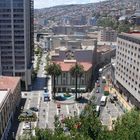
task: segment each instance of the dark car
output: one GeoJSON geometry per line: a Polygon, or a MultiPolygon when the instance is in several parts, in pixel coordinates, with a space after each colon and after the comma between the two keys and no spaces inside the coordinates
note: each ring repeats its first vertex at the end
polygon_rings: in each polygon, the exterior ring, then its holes
{"type": "Polygon", "coordinates": [[[110,98],[110,102],[113,103],[114,103],[114,99],[112,95],[110,98]]]}
{"type": "Polygon", "coordinates": [[[30,107],[30,110],[37,112],[38,112],[38,108],[36,107],[30,107]]]}
{"type": "Polygon", "coordinates": [[[118,101],[117,95],[113,95],[113,97],[114,101],[118,101]]]}

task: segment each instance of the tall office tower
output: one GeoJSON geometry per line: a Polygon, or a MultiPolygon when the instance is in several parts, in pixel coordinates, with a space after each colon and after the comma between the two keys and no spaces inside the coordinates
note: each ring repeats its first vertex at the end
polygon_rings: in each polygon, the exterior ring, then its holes
{"type": "Polygon", "coordinates": [[[136,106],[140,108],[140,33],[122,33],[118,36],[117,43],[116,58],[116,62],[115,77],[118,84],[117,84],[120,90],[120,94],[121,93],[126,97],[127,101],[136,106]]]}
{"type": "Polygon", "coordinates": [[[0,0],[0,75],[13,76],[21,76],[23,81],[25,81],[25,86],[27,90],[29,88],[28,87],[31,83],[31,76],[32,62],[33,42],[33,4],[32,0],[0,0]]]}

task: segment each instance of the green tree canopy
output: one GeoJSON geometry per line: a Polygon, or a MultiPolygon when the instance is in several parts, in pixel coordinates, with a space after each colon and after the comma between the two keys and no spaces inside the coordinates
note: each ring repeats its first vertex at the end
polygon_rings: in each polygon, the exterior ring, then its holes
{"type": "Polygon", "coordinates": [[[81,77],[84,72],[84,69],[82,65],[77,63],[72,67],[71,66],[70,72],[73,77],[75,77],[75,100],[77,100],[77,86],[78,82],[77,84],[78,77],[81,77]]]}
{"type": "Polygon", "coordinates": [[[132,110],[132,111],[127,113],[121,117],[119,118],[118,119],[115,124],[113,132],[114,136],[113,134],[114,139],[121,140],[139,140],[140,138],[140,112],[136,110],[132,110]]]}
{"type": "Polygon", "coordinates": [[[52,76],[53,78],[53,93],[54,93],[53,97],[55,98],[55,94],[56,90],[55,86],[56,76],[57,78],[60,74],[61,76],[62,71],[60,65],[59,65],[55,63],[50,63],[52,64],[47,65],[45,69],[47,74],[52,76]]]}

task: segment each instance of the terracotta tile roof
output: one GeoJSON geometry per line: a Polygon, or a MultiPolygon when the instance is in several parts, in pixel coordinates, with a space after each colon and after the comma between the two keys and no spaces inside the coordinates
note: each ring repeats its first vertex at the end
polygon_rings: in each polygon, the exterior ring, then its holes
{"type": "MultiPolygon", "coordinates": [[[[53,62],[59,64],[63,72],[64,71],[69,71],[71,68],[72,67],[74,66],[76,62],[67,62],[59,61],[55,61],[53,62]]],[[[83,62],[78,63],[82,65],[83,65],[84,69],[84,71],[88,71],[92,66],[92,64],[91,63],[83,62]]]]}
{"type": "Polygon", "coordinates": [[[0,90],[9,89],[11,89],[13,91],[16,87],[19,81],[20,81],[20,77],[14,77],[4,76],[0,76],[0,90]]]}

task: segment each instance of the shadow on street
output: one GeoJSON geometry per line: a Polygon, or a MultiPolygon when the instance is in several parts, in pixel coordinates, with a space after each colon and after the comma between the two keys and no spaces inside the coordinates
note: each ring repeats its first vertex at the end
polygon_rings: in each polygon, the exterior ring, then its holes
{"type": "Polygon", "coordinates": [[[13,135],[14,132],[15,137],[19,126],[20,121],[19,123],[18,116],[19,116],[21,111],[21,107],[25,105],[26,99],[24,98],[22,98],[19,106],[16,110],[15,114],[14,115],[14,119],[11,126],[12,126],[9,132],[9,135],[7,140],[14,140],[12,135],[13,135]]]}
{"type": "Polygon", "coordinates": [[[89,100],[84,97],[79,97],[77,100],[78,103],[84,103],[82,104],[87,103],[88,103],[89,100]]]}
{"type": "Polygon", "coordinates": [[[43,90],[43,88],[47,86],[47,81],[46,77],[37,77],[33,84],[32,89],[32,91],[43,90]]]}

